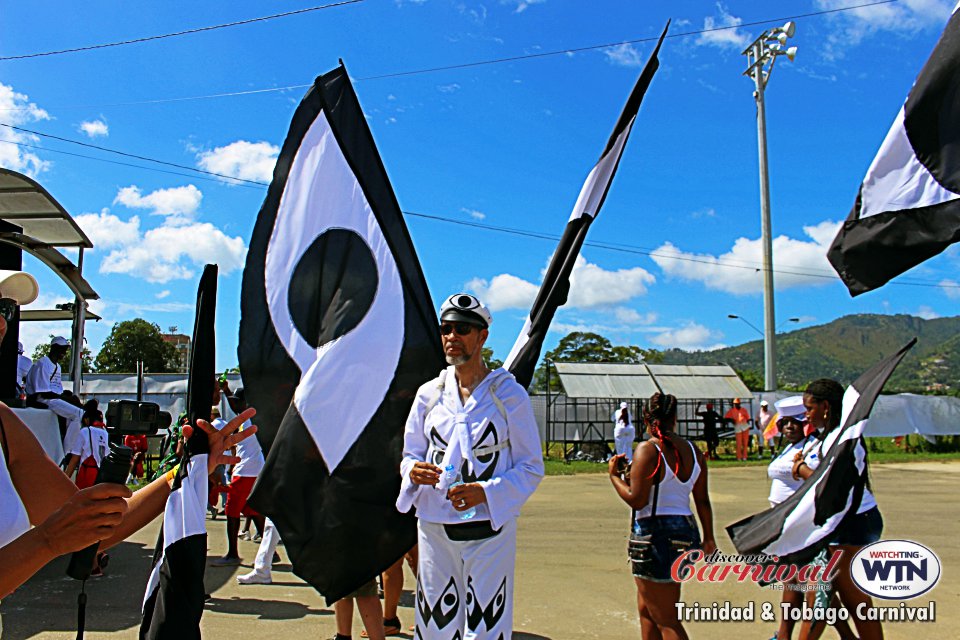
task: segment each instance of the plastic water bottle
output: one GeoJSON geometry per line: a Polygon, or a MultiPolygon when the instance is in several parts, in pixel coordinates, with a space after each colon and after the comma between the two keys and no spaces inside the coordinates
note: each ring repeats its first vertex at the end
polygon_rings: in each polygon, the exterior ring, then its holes
{"type": "MultiPolygon", "coordinates": [[[[447,465],[445,468],[445,475],[449,483],[448,487],[451,489],[456,486],[463,484],[462,478],[460,474],[456,472],[453,465],[447,465]]],[[[469,520],[476,516],[476,507],[472,507],[459,513],[459,518],[462,520],[469,520]]]]}

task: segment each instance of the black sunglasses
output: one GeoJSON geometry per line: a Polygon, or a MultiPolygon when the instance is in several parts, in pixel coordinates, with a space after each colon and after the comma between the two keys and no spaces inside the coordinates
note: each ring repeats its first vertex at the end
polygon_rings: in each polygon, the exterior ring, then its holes
{"type": "Polygon", "coordinates": [[[792,416],[790,417],[782,417],[777,420],[777,426],[782,428],[791,423],[795,424],[802,427],[805,426],[805,421],[797,417],[792,416]]]}
{"type": "Polygon", "coordinates": [[[19,305],[13,299],[2,298],[4,299],[0,299],[0,315],[5,321],[10,322],[13,318],[19,305]]]}
{"type": "Polygon", "coordinates": [[[469,335],[473,330],[477,328],[476,326],[468,323],[456,322],[458,323],[445,323],[440,325],[440,329],[441,335],[448,335],[455,331],[457,335],[462,336],[469,335]]]}

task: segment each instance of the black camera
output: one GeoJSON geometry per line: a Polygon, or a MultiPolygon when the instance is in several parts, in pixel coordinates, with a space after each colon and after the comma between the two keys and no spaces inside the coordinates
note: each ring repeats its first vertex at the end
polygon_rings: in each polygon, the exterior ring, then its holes
{"type": "Polygon", "coordinates": [[[131,400],[114,400],[109,402],[105,416],[108,432],[125,435],[154,435],[161,429],[170,425],[172,418],[169,412],[161,411],[157,403],[131,400]]]}
{"type": "MultiPolygon", "coordinates": [[[[110,452],[102,460],[95,483],[109,483],[124,484],[131,467],[133,453],[132,449],[122,445],[111,445],[110,452]]],[[[73,553],[67,571],[67,575],[78,580],[87,580],[92,570],[99,546],[98,542],[84,549],[73,553]]]]}

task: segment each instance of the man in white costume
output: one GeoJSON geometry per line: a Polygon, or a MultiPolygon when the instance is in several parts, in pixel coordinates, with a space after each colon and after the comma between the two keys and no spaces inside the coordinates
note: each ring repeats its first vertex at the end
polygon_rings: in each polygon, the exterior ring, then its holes
{"type": "Polygon", "coordinates": [[[396,505],[403,513],[416,506],[419,523],[419,553],[415,639],[432,640],[511,638],[517,516],[542,479],[544,468],[538,432],[528,394],[505,369],[488,370],[480,354],[493,318],[487,308],[473,296],[460,293],[447,298],[441,309],[441,336],[446,360],[451,366],[419,389],[405,428],[401,492],[396,505]],[[450,474],[443,472],[449,465],[462,477],[463,483],[450,488],[450,474]]]}
{"type": "Polygon", "coordinates": [[[67,424],[63,442],[65,452],[70,449],[80,431],[84,410],[65,399],[72,394],[65,394],[62,386],[60,361],[70,347],[70,343],[64,337],[58,336],[51,340],[49,353],[35,361],[26,377],[27,406],[48,409],[66,420],[67,424]]]}
{"type": "Polygon", "coordinates": [[[636,434],[635,428],[632,423],[632,417],[629,412],[628,403],[622,401],[618,410],[614,412],[613,416],[614,428],[615,450],[616,455],[624,454],[628,463],[632,463],[634,448],[634,442],[636,434]]]}

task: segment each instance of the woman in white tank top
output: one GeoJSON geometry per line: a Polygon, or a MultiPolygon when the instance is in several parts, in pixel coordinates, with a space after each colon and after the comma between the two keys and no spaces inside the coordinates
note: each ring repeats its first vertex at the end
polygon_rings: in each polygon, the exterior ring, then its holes
{"type": "MultiPolygon", "coordinates": [[[[32,433],[5,404],[0,403],[0,447],[3,453],[0,474],[0,598],[6,597],[52,559],[99,542],[103,549],[117,543],[147,524],[163,511],[173,478],[162,477],[140,490],[132,501],[130,489],[118,484],[99,484],[81,491],[46,454],[32,433]]],[[[8,319],[12,318],[19,304],[32,302],[39,292],[33,277],[21,272],[0,271],[0,343],[5,337],[8,319]],[[25,282],[33,286],[26,294],[25,282]]],[[[223,452],[255,432],[255,427],[236,434],[240,425],[255,414],[251,409],[230,422],[220,431],[201,421],[199,425],[209,437],[208,465],[211,473],[217,464],[233,464],[240,460],[223,452]]]]}
{"type": "Polygon", "coordinates": [[[713,517],[707,487],[707,473],[702,454],[689,442],[674,433],[678,400],[673,395],[656,393],[649,400],[642,419],[651,437],[638,445],[625,480],[618,471],[624,461],[623,455],[614,456],[609,463],[610,478],[619,497],[634,510],[633,524],[628,551],[638,592],[638,608],[643,638],[684,639],[689,638],[677,616],[676,604],[680,597],[680,584],[671,579],[671,566],[687,550],[701,548],[706,555],[716,551],[713,527],[713,517]],[[702,542],[690,505],[692,495],[703,533],[702,542]]]}

